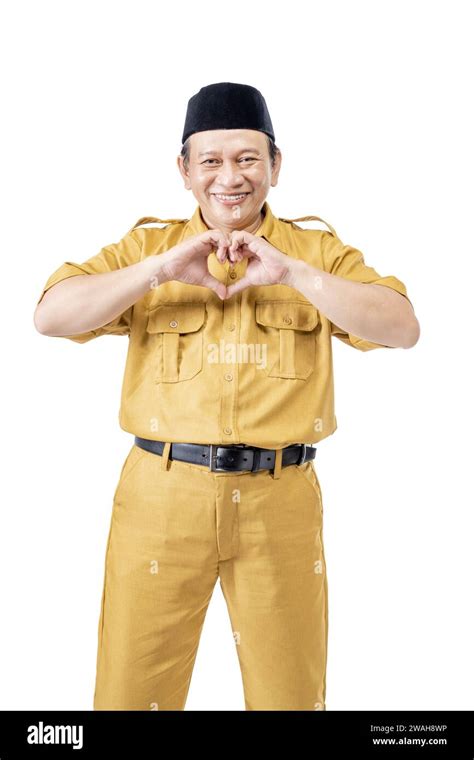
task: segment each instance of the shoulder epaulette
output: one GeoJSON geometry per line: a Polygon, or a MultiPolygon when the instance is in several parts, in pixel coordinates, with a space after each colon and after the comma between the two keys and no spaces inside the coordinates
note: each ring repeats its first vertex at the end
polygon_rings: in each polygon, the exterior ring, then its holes
{"type": "Polygon", "coordinates": [[[150,223],[156,223],[169,224],[182,223],[188,221],[187,219],[162,219],[155,217],[147,216],[145,217],[141,217],[133,226],[129,231],[129,233],[134,229],[139,226],[143,224],[150,223]]]}
{"type": "Polygon", "coordinates": [[[326,225],[333,235],[337,237],[337,234],[334,228],[330,224],[320,217],[311,215],[307,215],[309,216],[305,216],[293,219],[288,219],[279,217],[280,221],[287,222],[308,221],[314,220],[323,222],[326,225]]]}

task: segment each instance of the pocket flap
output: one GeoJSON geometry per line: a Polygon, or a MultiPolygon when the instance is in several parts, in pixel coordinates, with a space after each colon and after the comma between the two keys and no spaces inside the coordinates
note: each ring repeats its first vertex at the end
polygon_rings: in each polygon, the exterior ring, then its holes
{"type": "Polygon", "coordinates": [[[299,302],[281,301],[261,301],[256,303],[256,321],[262,325],[282,329],[289,329],[306,331],[310,331],[314,329],[318,323],[319,319],[319,311],[311,304],[299,302]]]}
{"type": "Polygon", "coordinates": [[[176,302],[178,303],[160,305],[155,309],[149,313],[147,327],[147,331],[151,333],[159,332],[170,333],[187,333],[197,331],[202,327],[205,316],[205,303],[176,302]]]}

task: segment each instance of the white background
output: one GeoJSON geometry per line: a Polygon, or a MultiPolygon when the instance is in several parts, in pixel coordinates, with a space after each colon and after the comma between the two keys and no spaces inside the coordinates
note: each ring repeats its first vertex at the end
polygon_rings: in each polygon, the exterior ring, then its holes
{"type": "MultiPolygon", "coordinates": [[[[472,372],[473,192],[472,25],[468,23],[469,3],[451,2],[212,3],[164,5],[157,2],[40,2],[3,3],[0,22],[2,78],[1,202],[2,346],[2,483],[0,522],[0,709],[92,709],[99,608],[112,497],[132,437],[118,427],[118,407],[128,339],[106,336],[83,345],[39,335],[33,327],[33,310],[47,276],[66,260],[82,262],[110,243],[118,241],[140,216],[190,217],[197,202],[184,188],[176,166],[187,101],[203,85],[221,81],[243,82],[258,87],[267,101],[283,160],[279,183],[266,198],[276,216],[319,215],[331,223],[343,241],[363,250],[367,264],[404,281],[422,328],[416,348],[361,352],[334,340],[337,432],[319,444],[316,461],[325,511],[324,536],[329,586],[329,641],[326,709],[474,709],[473,621],[472,372]]],[[[235,643],[218,583],[204,625],[186,710],[243,710],[244,704],[235,643]]]]}

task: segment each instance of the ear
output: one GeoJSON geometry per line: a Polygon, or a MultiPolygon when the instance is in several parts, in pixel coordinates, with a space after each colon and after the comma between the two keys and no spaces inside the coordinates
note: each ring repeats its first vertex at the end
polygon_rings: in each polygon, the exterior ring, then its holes
{"type": "Polygon", "coordinates": [[[275,187],[277,184],[282,161],[282,154],[280,150],[278,150],[275,156],[275,161],[274,165],[272,169],[271,178],[271,187],[275,187]]]}
{"type": "Polygon", "coordinates": [[[189,174],[184,165],[184,160],[180,153],[177,157],[177,162],[178,168],[183,179],[185,185],[185,189],[190,190],[191,186],[189,178],[189,174]]]}

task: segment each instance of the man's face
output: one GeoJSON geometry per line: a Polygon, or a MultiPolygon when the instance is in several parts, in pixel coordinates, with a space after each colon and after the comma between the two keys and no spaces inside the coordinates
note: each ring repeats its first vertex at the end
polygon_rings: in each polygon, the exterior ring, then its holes
{"type": "Polygon", "coordinates": [[[190,138],[190,152],[188,170],[186,171],[181,155],[178,159],[178,166],[185,182],[186,189],[191,189],[200,206],[205,223],[211,228],[217,228],[227,231],[234,229],[246,229],[250,231],[257,229],[260,223],[260,211],[271,186],[276,186],[281,160],[279,153],[272,168],[266,135],[260,131],[243,129],[231,130],[212,130],[195,133],[190,138]]]}

